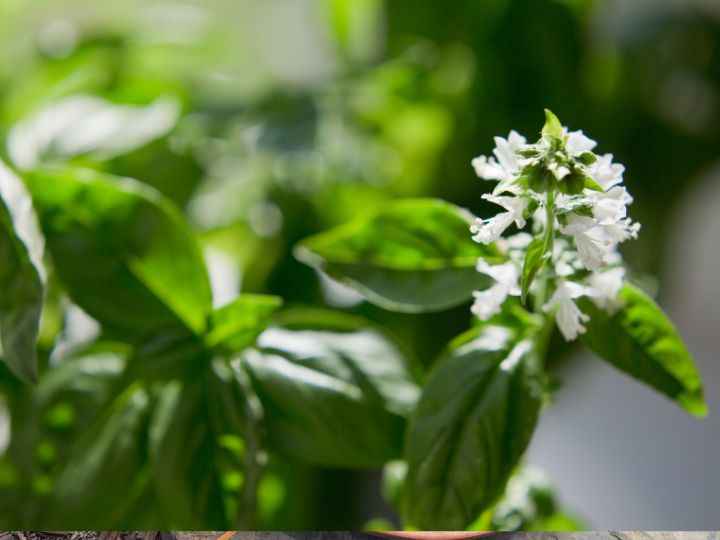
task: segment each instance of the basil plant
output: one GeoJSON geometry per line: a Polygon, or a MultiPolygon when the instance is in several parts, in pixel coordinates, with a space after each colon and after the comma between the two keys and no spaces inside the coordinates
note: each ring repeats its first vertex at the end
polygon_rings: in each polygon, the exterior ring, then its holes
{"type": "Polygon", "coordinates": [[[633,199],[623,185],[624,166],[613,162],[613,155],[595,153],[596,143],[579,131],[570,131],[548,110],[540,138],[534,144],[513,130],[506,139],[497,136],[493,157],[475,157],[472,164],[478,176],[494,184],[482,197],[502,208],[498,214],[483,220],[452,204],[436,199],[401,200],[380,212],[305,240],[297,249],[297,257],[387,310],[414,313],[441,311],[472,300],[473,327],[450,342],[428,373],[417,405],[410,414],[404,446],[406,469],[397,502],[406,527],[429,529],[465,529],[498,499],[527,447],[549,393],[547,345],[556,327],[566,341],[578,340],[605,361],[674,400],[692,416],[706,415],[700,378],[688,350],[669,319],[653,299],[626,278],[627,272],[617,245],[638,236],[640,225],[629,218],[626,209],[633,199]]]}

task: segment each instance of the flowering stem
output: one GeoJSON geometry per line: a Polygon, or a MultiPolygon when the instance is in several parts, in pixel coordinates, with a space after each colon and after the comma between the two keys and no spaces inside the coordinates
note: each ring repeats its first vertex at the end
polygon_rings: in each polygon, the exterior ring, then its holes
{"type": "MultiPolygon", "coordinates": [[[[543,238],[543,268],[548,260],[552,261],[554,242],[555,228],[554,207],[555,193],[551,188],[546,194],[545,211],[546,220],[543,238]]],[[[547,301],[549,296],[549,277],[546,272],[533,296],[533,311],[536,313],[542,313],[542,308],[547,301]]]]}

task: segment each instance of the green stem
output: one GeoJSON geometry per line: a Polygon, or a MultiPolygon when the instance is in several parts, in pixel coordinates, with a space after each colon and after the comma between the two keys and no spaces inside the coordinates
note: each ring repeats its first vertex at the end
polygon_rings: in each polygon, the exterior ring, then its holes
{"type": "MultiPolygon", "coordinates": [[[[545,364],[544,360],[555,325],[554,316],[554,310],[548,313],[543,312],[543,307],[549,299],[550,274],[545,271],[541,277],[541,285],[538,289],[538,292],[534,299],[533,306],[533,311],[543,317],[543,323],[538,333],[536,341],[536,351],[543,364],[545,364]]],[[[545,212],[546,218],[546,222],[544,234],[544,251],[547,257],[543,267],[548,263],[552,266],[555,230],[554,202],[555,198],[555,194],[554,190],[549,190],[546,195],[545,212]]]]}
{"type": "Polygon", "coordinates": [[[547,255],[548,260],[552,261],[554,241],[555,227],[554,205],[555,193],[553,189],[549,189],[546,194],[545,212],[546,218],[546,222],[544,234],[544,251],[547,255]]]}
{"type": "Polygon", "coordinates": [[[255,524],[258,504],[257,495],[263,472],[264,462],[260,424],[263,415],[260,403],[252,388],[245,372],[241,368],[236,375],[245,399],[244,407],[245,427],[243,434],[245,442],[244,464],[244,479],[239,498],[239,506],[234,525],[236,530],[250,530],[254,528],[255,524]]]}

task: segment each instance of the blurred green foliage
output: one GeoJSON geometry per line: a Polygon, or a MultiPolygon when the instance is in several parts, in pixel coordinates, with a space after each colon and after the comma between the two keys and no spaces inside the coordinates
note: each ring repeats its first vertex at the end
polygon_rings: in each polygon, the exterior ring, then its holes
{"type": "MultiPolygon", "coordinates": [[[[482,183],[473,174],[469,159],[492,148],[492,135],[514,129],[532,135],[544,106],[555,110],[572,128],[581,126],[627,167],[626,182],[638,201],[632,213],[644,225],[641,239],[625,255],[642,272],[660,271],[668,213],[698,175],[716,160],[720,143],[720,26],[702,12],[649,10],[649,16],[612,20],[609,3],[587,0],[525,0],[434,2],[365,0],[156,2],[92,2],[85,0],[0,0],[0,139],[7,141],[0,154],[6,162],[90,167],[111,174],[135,178],[156,188],[181,208],[204,249],[218,305],[240,292],[281,295],[287,304],[345,308],[391,328],[419,360],[417,374],[470,320],[467,305],[439,314],[409,315],[386,312],[327,282],[294,258],[292,248],[301,239],[376,209],[394,198],[438,196],[483,216],[482,183]],[[93,121],[114,126],[105,139],[97,134],[93,121]]],[[[50,275],[40,334],[40,386],[23,388],[3,366],[0,372],[4,408],[12,411],[11,447],[0,461],[0,525],[4,528],[42,525],[48,500],[56,490],[67,490],[68,512],[72,511],[72,487],[56,476],[57,464],[68,460],[77,434],[88,430],[101,411],[129,357],[127,349],[111,341],[92,344],[57,282],[50,275]],[[66,362],[67,351],[83,351],[66,362]]],[[[259,529],[355,529],[376,516],[395,519],[388,506],[366,495],[379,484],[379,475],[321,468],[274,456],[260,485],[259,529]]],[[[140,486],[128,497],[122,471],[134,465],[121,460],[106,497],[95,504],[126,504],[137,510],[133,528],[163,527],[140,486]]],[[[113,419],[107,426],[136,426],[145,421],[148,396],[132,387],[122,396],[133,403],[134,416],[113,419]]],[[[225,494],[235,492],[242,481],[230,464],[220,483],[225,494]]],[[[563,358],[567,346],[554,343],[554,358],[563,358]]],[[[178,316],[192,317],[193,308],[180,306],[178,316]]],[[[221,459],[232,462],[233,441],[226,440],[229,454],[221,459]]],[[[524,529],[534,525],[518,510],[524,529]]],[[[503,527],[496,515],[488,526],[503,527]]]]}

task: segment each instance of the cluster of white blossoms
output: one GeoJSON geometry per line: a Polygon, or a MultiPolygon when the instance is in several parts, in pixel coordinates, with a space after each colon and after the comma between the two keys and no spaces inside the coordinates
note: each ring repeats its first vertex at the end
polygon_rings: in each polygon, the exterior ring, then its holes
{"type": "Polygon", "coordinates": [[[617,245],[637,236],[640,226],[627,217],[627,207],[633,199],[622,184],[624,166],[614,163],[612,154],[597,155],[593,151],[597,143],[585,136],[582,131],[568,131],[551,112],[546,111],[547,119],[540,139],[533,145],[513,130],[507,138],[495,137],[494,157],[479,156],[471,162],[478,176],[498,183],[492,193],[484,194],[483,198],[502,207],[503,211],[487,220],[476,219],[471,228],[474,241],[484,244],[496,243],[509,257],[506,263],[491,266],[481,259],[477,264],[477,270],[493,278],[495,282],[489,289],[474,292],[473,313],[484,321],[497,314],[508,296],[524,296],[527,291],[541,291],[542,310],[553,311],[559,328],[567,341],[584,332],[588,316],[581,311],[575,301],[582,296],[588,297],[599,307],[610,312],[615,308],[624,277],[617,245]],[[509,237],[501,237],[513,223],[518,230],[525,228],[530,220],[532,233],[518,232],[509,237]]]}

